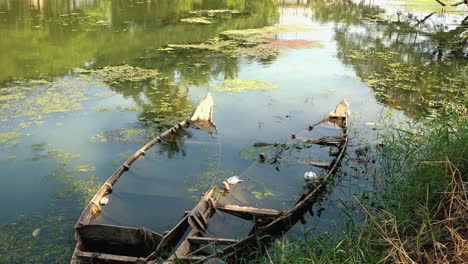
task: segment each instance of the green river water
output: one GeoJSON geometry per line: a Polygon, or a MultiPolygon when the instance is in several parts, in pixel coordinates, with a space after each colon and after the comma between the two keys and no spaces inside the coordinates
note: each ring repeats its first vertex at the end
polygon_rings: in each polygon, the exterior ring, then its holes
{"type": "Polygon", "coordinates": [[[143,166],[120,182],[122,207],[115,207],[101,222],[149,227],[161,233],[175,224],[185,210],[193,206],[199,194],[207,189],[214,171],[225,177],[238,174],[254,183],[248,191],[250,202],[285,209],[299,196],[304,184],[302,176],[306,168],[282,168],[279,172],[263,170],[250,165],[256,154],[251,145],[256,142],[278,142],[287,139],[290,134],[320,120],[344,97],[351,104],[350,145],[334,186],[318,207],[312,221],[306,226],[297,226],[291,234],[301,234],[311,228],[317,232],[331,231],[339,224],[341,201],[363,192],[379,181],[375,176],[363,174],[358,149],[377,143],[373,140],[382,117],[405,122],[423,114],[430,114],[444,104],[466,105],[468,76],[468,9],[461,7],[442,8],[435,2],[422,0],[410,5],[398,2],[382,4],[377,1],[270,0],[0,0],[0,263],[68,263],[75,243],[72,227],[85,205],[100,186],[124,160],[143,144],[177,122],[189,117],[198,103],[210,91],[215,101],[214,118],[219,131],[216,148],[199,144],[162,147],[149,156],[160,166],[143,166]]]}

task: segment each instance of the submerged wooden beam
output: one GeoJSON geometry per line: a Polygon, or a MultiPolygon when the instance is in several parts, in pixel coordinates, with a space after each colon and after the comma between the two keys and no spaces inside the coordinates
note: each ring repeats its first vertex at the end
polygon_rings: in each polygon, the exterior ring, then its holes
{"type": "Polygon", "coordinates": [[[317,139],[306,139],[302,141],[305,143],[310,144],[325,145],[329,145],[336,146],[341,144],[345,140],[344,137],[338,136],[332,136],[328,137],[324,137],[317,139]]]}
{"type": "Polygon", "coordinates": [[[329,168],[331,164],[332,163],[326,162],[319,162],[311,161],[306,163],[309,165],[311,165],[316,167],[325,168],[329,168]]]}
{"type": "Polygon", "coordinates": [[[219,244],[226,245],[233,244],[239,242],[239,240],[233,239],[219,238],[201,237],[189,237],[187,238],[190,242],[198,244],[219,244]]]}
{"type": "Polygon", "coordinates": [[[259,218],[272,217],[277,217],[281,215],[282,211],[277,210],[273,209],[267,209],[251,207],[244,206],[230,205],[217,205],[216,209],[239,217],[248,220],[254,220],[259,218]]]}

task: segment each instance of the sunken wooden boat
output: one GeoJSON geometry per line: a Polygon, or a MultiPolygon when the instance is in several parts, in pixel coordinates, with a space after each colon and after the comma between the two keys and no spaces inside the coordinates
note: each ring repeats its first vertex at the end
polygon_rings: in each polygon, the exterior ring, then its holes
{"type": "MultiPolygon", "coordinates": [[[[336,172],[344,155],[348,140],[347,124],[349,112],[349,106],[346,100],[341,101],[335,109],[322,120],[298,133],[293,134],[287,143],[293,146],[300,144],[313,144],[335,149],[331,162],[309,162],[308,165],[322,168],[326,172],[320,180],[310,183],[292,207],[286,210],[260,208],[229,203],[230,192],[237,187],[223,182],[224,187],[217,188],[214,181],[209,189],[192,209],[184,213],[182,218],[173,228],[162,235],[148,229],[112,225],[92,224],[92,219],[101,213],[101,206],[106,206],[106,197],[112,192],[113,186],[122,174],[130,168],[131,164],[153,146],[162,142],[166,137],[192,125],[211,126],[213,102],[209,94],[199,106],[192,118],[181,122],[162,134],[139,150],[120,166],[117,170],[103,185],[87,206],[75,225],[75,232],[77,243],[71,263],[173,263],[177,262],[202,263],[210,259],[220,258],[230,263],[235,263],[242,259],[248,258],[248,252],[266,250],[266,245],[289,230],[299,221],[304,221],[304,216],[325,191],[327,183],[336,172]],[[230,215],[251,223],[251,230],[246,236],[234,239],[214,236],[207,231],[214,216],[221,213],[230,215]],[[308,133],[324,125],[337,127],[339,135],[316,138],[307,137],[308,133]]],[[[274,161],[270,162],[264,153],[259,153],[259,163],[263,163],[267,166],[274,166],[274,161]]]]}

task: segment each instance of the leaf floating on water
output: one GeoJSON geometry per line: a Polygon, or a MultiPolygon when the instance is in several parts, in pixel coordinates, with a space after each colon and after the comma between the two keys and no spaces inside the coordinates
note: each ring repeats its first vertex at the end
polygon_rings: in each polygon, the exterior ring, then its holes
{"type": "Polygon", "coordinates": [[[41,228],[38,228],[34,230],[32,234],[32,236],[37,237],[38,237],[41,231],[41,228]]]}

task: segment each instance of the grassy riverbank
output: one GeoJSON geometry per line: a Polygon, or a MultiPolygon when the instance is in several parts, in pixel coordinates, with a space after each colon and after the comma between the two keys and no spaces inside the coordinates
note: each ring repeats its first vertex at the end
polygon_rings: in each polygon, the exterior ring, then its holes
{"type": "Polygon", "coordinates": [[[468,129],[466,111],[455,107],[446,107],[439,115],[425,118],[403,127],[391,123],[379,133],[378,144],[368,152],[369,158],[376,161],[369,169],[381,180],[365,197],[355,197],[341,213],[345,229],[333,236],[327,234],[308,236],[307,241],[301,240],[288,243],[279,243],[259,263],[375,263],[379,262],[404,263],[466,263],[468,259],[468,193],[467,184],[468,180],[467,155],[468,129]],[[355,216],[361,214],[364,221],[358,221],[355,216]]]}

